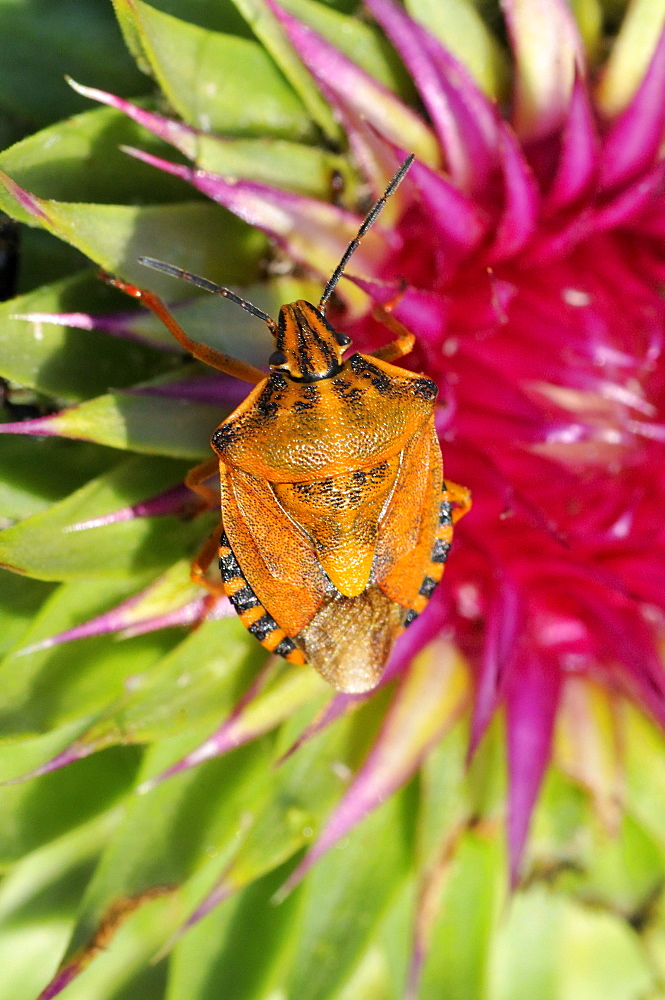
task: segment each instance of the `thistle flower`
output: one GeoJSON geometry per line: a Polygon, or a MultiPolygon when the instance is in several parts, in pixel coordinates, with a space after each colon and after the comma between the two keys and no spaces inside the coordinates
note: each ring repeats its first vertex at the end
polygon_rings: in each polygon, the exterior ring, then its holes
{"type": "MultiPolygon", "coordinates": [[[[665,598],[663,365],[665,193],[665,35],[663,17],[634,2],[602,67],[599,12],[578,26],[563,1],[504,0],[509,57],[473,8],[462,5],[445,21],[425,4],[366,0],[368,23],[307,3],[239,3],[260,43],[184,22],[133,0],[118,0],[116,14],[138,65],[156,78],[172,111],[150,98],[135,102],[73,82],[78,94],[106,105],[16,145],[1,155],[5,210],[60,237],[112,272],[176,298],[190,293],[136,265],[141,252],[224,281],[250,285],[268,259],[264,280],[245,294],[274,315],[282,300],[313,298],[357,231],[363,202],[378,196],[407,151],[418,159],[355,255],[329,316],[365,351],[387,341],[371,307],[388,303],[418,341],[406,364],[438,381],[438,424],[447,476],[473,488],[474,510],[459,526],[444,583],[396,648],[381,689],[372,696],[332,695],[310,670],[263,659],[221,600],[212,606],[188,580],[188,554],[207,531],[180,479],[221,417],[243,397],[234,382],[183,361],[153,319],[131,311],[85,273],[36,289],[1,307],[10,333],[0,344],[2,375],[37,392],[35,416],[0,424],[21,463],[45,449],[54,474],[5,497],[2,565],[59,588],[7,576],[14,631],[2,666],[6,740],[24,739],[3,765],[6,778],[33,778],[4,792],[20,816],[32,787],[75,791],[79,774],[110,788],[91,796],[85,825],[60,820],[64,835],[41,837],[0,894],[0,915],[27,896],[32,864],[74,865],[82,850],[93,869],[62,964],[41,996],[80,989],[111,997],[119,979],[137,992],[133,968],[159,948],[173,950],[169,969],[147,979],[150,996],[472,996],[516,997],[514,982],[530,960],[539,994],[551,987],[553,942],[579,938],[620,955],[607,997],[657,993],[662,974],[662,924],[657,915],[665,838],[652,795],[665,789],[660,730],[665,724],[665,680],[661,652],[665,598]],[[523,889],[503,923],[503,821],[510,883],[523,889]],[[114,809],[115,798],[135,785],[138,744],[150,744],[137,779],[144,795],[114,809]],[[107,956],[73,981],[131,913],[107,956]],[[64,147],[76,164],[59,178],[51,149],[64,147]],[[261,957],[246,963],[248,932],[261,940],[261,957]],[[532,958],[522,955],[524,934],[537,926],[532,958]],[[49,199],[72,196],[73,184],[85,186],[84,204],[49,199]],[[598,927],[581,904],[599,906],[608,922],[598,927]],[[27,629],[20,619],[23,606],[38,609],[27,629]],[[178,628],[206,620],[185,639],[178,628]]],[[[181,299],[174,308],[189,333],[260,366],[270,353],[264,333],[217,301],[181,299]]],[[[590,995],[583,971],[572,969],[575,988],[590,995]]]]}

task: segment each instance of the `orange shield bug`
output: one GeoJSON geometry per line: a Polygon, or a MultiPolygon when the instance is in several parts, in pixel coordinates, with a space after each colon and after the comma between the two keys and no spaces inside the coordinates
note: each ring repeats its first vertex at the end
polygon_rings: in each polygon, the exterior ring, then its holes
{"type": "Polygon", "coordinates": [[[211,443],[217,457],[191,471],[187,484],[209,502],[213,492],[204,484],[219,464],[221,487],[221,526],[193,563],[192,576],[214,593],[225,592],[247,629],[268,649],[295,663],[310,662],[338,691],[361,692],[377,686],[396,637],[424,609],[443,572],[455,523],[471,506],[467,489],[443,481],[441,453],[433,422],[437,388],[432,380],[389,363],[410,351],[415,338],[384,308],[377,313],[397,339],[370,355],[355,353],[343,358],[351,339],[333,328],[324,315],[326,304],[356,247],[402,179],[414,158],[407,158],[364,221],[325,288],[318,307],[301,300],[281,307],[278,322],[229,290],[169,264],[142,257],[141,262],[234,301],[267,324],[275,339],[269,374],[189,339],[157,295],[115,279],[109,281],[150,308],[189,352],[214,368],[256,384],[246,399],[214,432],[211,443]],[[218,554],[222,583],[212,583],[204,573],[218,554]]]}

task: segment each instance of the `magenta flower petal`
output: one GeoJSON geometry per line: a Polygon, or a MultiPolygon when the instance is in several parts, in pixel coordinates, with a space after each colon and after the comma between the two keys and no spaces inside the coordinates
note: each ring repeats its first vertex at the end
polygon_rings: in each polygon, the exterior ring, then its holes
{"type": "Polygon", "coordinates": [[[597,172],[599,142],[590,102],[584,81],[578,75],[573,88],[568,115],[563,127],[560,153],[554,177],[545,199],[544,208],[549,214],[564,209],[588,192],[597,172]]]}
{"type": "Polygon", "coordinates": [[[505,679],[509,674],[523,621],[519,604],[519,592],[517,587],[508,580],[501,578],[501,572],[496,571],[500,584],[486,611],[486,636],[478,669],[477,686],[474,702],[468,756],[473,756],[503,696],[505,679]]]}
{"type": "MultiPolygon", "coordinates": [[[[361,219],[335,206],[252,182],[226,180],[219,175],[173,163],[139,150],[124,147],[129,154],[166,172],[181,178],[252,225],[266,232],[280,243],[293,258],[325,275],[331,273],[351,239],[356,235],[361,219]]],[[[376,225],[367,235],[354,257],[354,265],[371,274],[393,240],[376,225]]]]}
{"type": "Polygon", "coordinates": [[[599,182],[601,190],[612,189],[631,180],[651,166],[659,151],[665,129],[665,32],[662,32],[650,65],[632,102],[612,125],[603,141],[600,157],[600,169],[599,182]]]}
{"type": "Polygon", "coordinates": [[[651,202],[655,194],[661,189],[665,175],[665,161],[661,161],[630,187],[618,194],[611,200],[597,209],[590,220],[589,228],[596,232],[615,228],[633,221],[651,202]]]}
{"type": "Polygon", "coordinates": [[[190,158],[194,158],[197,151],[197,138],[201,133],[197,130],[175,120],[167,118],[154,112],[146,110],[127,100],[96,88],[82,85],[70,78],[66,80],[74,90],[83,96],[115,108],[166,142],[174,146],[190,158]]]}
{"type": "Polygon", "coordinates": [[[514,887],[519,879],[521,863],[531,815],[551,752],[551,743],[561,684],[560,673],[551,664],[536,657],[530,652],[524,652],[517,659],[507,697],[507,732],[509,775],[508,818],[508,841],[511,882],[514,887]]]}
{"type": "Polygon", "coordinates": [[[397,305],[391,308],[390,312],[412,332],[423,339],[423,347],[442,335],[446,326],[446,302],[443,297],[434,293],[410,287],[403,290],[397,282],[382,282],[353,277],[348,278],[369,294],[376,303],[383,305],[389,304],[397,300],[397,305]]]}
{"type": "Polygon", "coordinates": [[[282,24],[303,61],[316,80],[325,87],[326,91],[344,99],[347,106],[372,125],[381,134],[395,144],[406,146],[426,162],[438,165],[440,157],[435,138],[422,119],[397,98],[386,88],[364,72],[355,64],[310,28],[302,24],[272,0],[266,0],[282,24]]]}
{"type": "Polygon", "coordinates": [[[408,68],[422,96],[446,156],[446,165],[453,181],[463,191],[473,190],[488,173],[491,165],[491,155],[476,113],[481,102],[477,88],[471,84],[468,71],[446,53],[444,58],[447,64],[442,73],[434,60],[439,50],[438,43],[423,31],[398,7],[388,0],[368,0],[367,5],[382,26],[408,68]],[[473,103],[467,99],[473,90],[473,103]]]}
{"type": "Polygon", "coordinates": [[[489,260],[493,263],[509,258],[524,248],[536,229],[539,204],[539,193],[536,181],[515,137],[507,130],[502,134],[501,147],[501,157],[503,172],[504,194],[504,208],[496,229],[494,241],[488,253],[489,260]]]}
{"type": "Polygon", "coordinates": [[[414,183],[433,223],[447,242],[467,253],[476,248],[485,234],[488,221],[485,215],[471,199],[463,194],[453,183],[424,164],[416,161],[410,170],[410,178],[414,183]]]}

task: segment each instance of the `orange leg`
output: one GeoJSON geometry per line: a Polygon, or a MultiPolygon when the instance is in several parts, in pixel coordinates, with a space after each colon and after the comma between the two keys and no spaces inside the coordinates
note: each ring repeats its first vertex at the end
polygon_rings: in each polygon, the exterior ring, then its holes
{"type": "Polygon", "coordinates": [[[221,519],[215,530],[211,533],[203,547],[192,562],[190,572],[191,580],[205,589],[216,598],[225,596],[224,586],[221,578],[213,581],[206,575],[209,568],[218,554],[219,548],[219,542],[222,530],[222,524],[221,519]]]}
{"type": "Polygon", "coordinates": [[[472,505],[471,493],[467,488],[446,480],[446,489],[447,497],[453,504],[457,505],[452,512],[452,516],[453,524],[457,523],[470,509],[472,505]]]}
{"type": "Polygon", "coordinates": [[[190,469],[185,478],[185,485],[202,499],[203,503],[197,514],[204,510],[218,508],[220,501],[219,490],[206,485],[205,482],[214,475],[219,473],[219,460],[216,456],[190,469]]]}
{"type": "Polygon", "coordinates": [[[372,315],[386,326],[390,331],[396,335],[396,339],[387,345],[372,352],[372,356],[387,362],[391,362],[409,353],[413,348],[415,341],[414,335],[398,320],[389,311],[393,304],[389,304],[388,308],[381,306],[376,306],[373,310],[372,315]]]}
{"type": "Polygon", "coordinates": [[[202,361],[211,367],[239,379],[256,385],[267,377],[265,373],[252,365],[231,357],[208,346],[191,340],[182,329],[161,299],[153,293],[130,284],[102,272],[101,277],[110,285],[139,300],[142,304],[156,315],[175,338],[192,356],[202,361]]]}

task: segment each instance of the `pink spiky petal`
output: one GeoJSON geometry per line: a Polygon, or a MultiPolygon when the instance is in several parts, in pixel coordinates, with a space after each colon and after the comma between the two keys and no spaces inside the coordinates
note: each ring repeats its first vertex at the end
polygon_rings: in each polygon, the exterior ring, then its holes
{"type": "Polygon", "coordinates": [[[475,191],[489,174],[494,163],[493,138],[488,140],[492,117],[489,103],[472,81],[467,69],[458,62],[400,8],[389,0],[368,0],[367,5],[394,45],[411,74],[419,90],[445,153],[447,169],[456,186],[463,192],[475,191]]]}
{"type": "Polygon", "coordinates": [[[102,331],[118,337],[171,353],[182,353],[182,349],[174,339],[170,341],[145,334],[132,327],[133,321],[145,318],[145,311],[132,311],[122,313],[98,315],[83,313],[49,313],[35,312],[12,315],[11,319],[28,321],[36,324],[47,323],[77,329],[102,331]]]}
{"type": "Polygon", "coordinates": [[[142,501],[95,518],[71,524],[64,529],[67,533],[88,530],[135,519],[139,517],[149,517],[170,516],[184,513],[188,508],[192,508],[195,504],[192,492],[183,484],[179,484],[142,501]]]}
{"type": "Polygon", "coordinates": [[[544,201],[543,208],[544,214],[551,214],[563,210],[588,193],[598,170],[598,153],[600,143],[585,82],[578,73],[574,84],[567,116],[562,132],[561,144],[556,171],[544,201]]]}
{"type": "Polygon", "coordinates": [[[386,88],[367,74],[312,29],[304,25],[282,8],[273,0],[267,0],[268,4],[278,18],[304,63],[317,81],[325,86],[326,90],[342,98],[357,115],[371,124],[377,132],[393,143],[408,147],[421,159],[435,166],[441,161],[435,137],[422,119],[386,88]]]}
{"type": "Polygon", "coordinates": [[[519,881],[522,859],[532,812],[551,753],[552,738],[561,684],[561,675],[551,662],[547,662],[525,649],[518,654],[507,694],[507,732],[509,779],[507,827],[511,885],[516,886],[519,881]]]}
{"type": "Polygon", "coordinates": [[[660,37],[650,64],[640,86],[629,105],[612,125],[604,138],[600,155],[600,167],[599,184],[601,190],[606,191],[632,180],[651,167],[659,152],[665,129],[665,30],[660,37]]]}
{"type": "MultiPolygon", "coordinates": [[[[352,214],[332,205],[253,182],[227,180],[216,174],[176,164],[140,150],[123,146],[124,151],[138,159],[182,179],[250,224],[268,233],[295,259],[325,276],[332,272],[351,239],[356,235],[361,220],[352,214]]],[[[362,242],[354,258],[354,264],[368,274],[372,274],[394,240],[375,226],[362,242]]]]}
{"type": "Polygon", "coordinates": [[[95,88],[82,85],[67,76],[67,82],[76,92],[85,97],[116,109],[166,142],[174,146],[190,159],[195,158],[200,131],[175,120],[145,109],[123,98],[95,88]]]}

